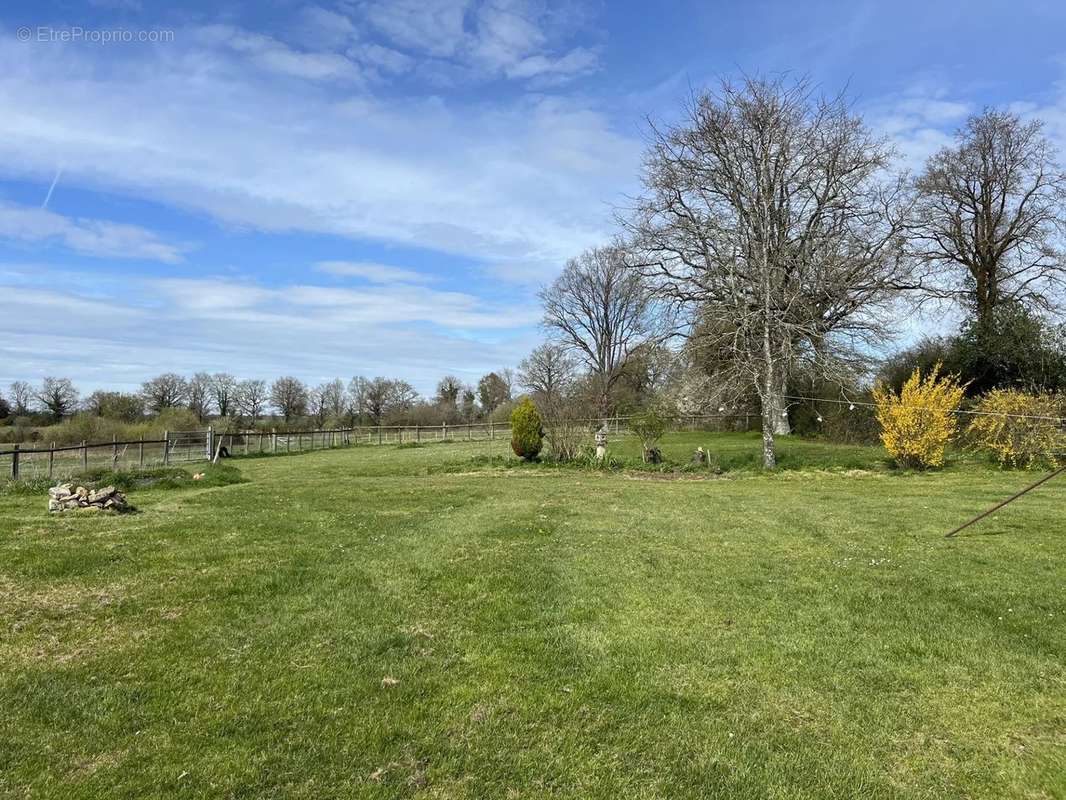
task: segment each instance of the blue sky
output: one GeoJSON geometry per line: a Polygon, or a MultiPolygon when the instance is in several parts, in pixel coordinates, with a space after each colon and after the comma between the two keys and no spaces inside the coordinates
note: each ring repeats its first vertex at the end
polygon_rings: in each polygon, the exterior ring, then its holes
{"type": "Polygon", "coordinates": [[[85,391],[104,386],[131,388],[158,371],[228,371],[245,378],[293,374],[311,382],[357,374],[403,377],[425,393],[447,371],[473,382],[487,370],[513,365],[538,342],[536,292],[573,255],[612,236],[612,209],[636,190],[646,117],[670,120],[690,89],[738,71],[805,73],[830,93],[846,87],[871,126],[895,140],[902,167],[917,167],[969,113],[994,103],[1044,118],[1055,142],[1066,143],[1066,4],[1053,2],[885,3],[550,3],[470,0],[184,3],[139,0],[5,3],[0,21],[0,382],[68,375],[85,391]]]}

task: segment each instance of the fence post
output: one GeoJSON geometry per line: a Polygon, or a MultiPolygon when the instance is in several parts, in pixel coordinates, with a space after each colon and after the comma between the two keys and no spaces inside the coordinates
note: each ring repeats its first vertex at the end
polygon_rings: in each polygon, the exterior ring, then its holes
{"type": "Polygon", "coordinates": [[[11,475],[12,480],[18,480],[19,476],[20,444],[17,443],[13,445],[11,475]]]}
{"type": "Polygon", "coordinates": [[[88,467],[88,461],[87,454],[88,450],[87,446],[87,442],[83,440],[81,445],[82,453],[82,463],[83,471],[87,471],[88,467]]]}
{"type": "Polygon", "coordinates": [[[447,423],[446,421],[442,423],[442,431],[441,440],[444,441],[447,437],[447,423]]]}
{"type": "Polygon", "coordinates": [[[415,428],[416,434],[416,442],[420,442],[421,441],[420,436],[420,425],[416,424],[415,428]]]}
{"type": "Polygon", "coordinates": [[[490,440],[494,440],[495,436],[494,435],[494,422],[490,421],[489,426],[490,436],[490,440]]]}
{"type": "Polygon", "coordinates": [[[165,466],[169,464],[169,431],[165,430],[163,440],[163,465],[165,466]]]}
{"type": "Polygon", "coordinates": [[[378,429],[378,445],[382,444],[382,427],[379,422],[378,429]]]}
{"type": "Polygon", "coordinates": [[[116,469],[118,460],[118,455],[117,434],[113,434],[112,459],[112,470],[116,469]]]}
{"type": "Polygon", "coordinates": [[[54,464],[54,457],[56,442],[52,441],[52,447],[49,452],[48,469],[48,475],[50,481],[53,478],[54,464]]]}
{"type": "Polygon", "coordinates": [[[208,460],[212,459],[214,454],[214,437],[213,426],[208,426],[205,439],[205,452],[208,460]]]}

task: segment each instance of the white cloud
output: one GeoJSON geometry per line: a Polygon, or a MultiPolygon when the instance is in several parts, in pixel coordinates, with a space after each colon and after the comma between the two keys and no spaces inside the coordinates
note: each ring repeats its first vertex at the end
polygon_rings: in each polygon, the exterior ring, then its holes
{"type": "Polygon", "coordinates": [[[317,81],[359,82],[363,77],[358,65],[342,55],[330,52],[311,52],[297,50],[274,38],[227,25],[212,25],[197,29],[196,36],[209,45],[226,47],[267,71],[295,78],[317,81]]]}
{"type": "Polygon", "coordinates": [[[343,14],[315,5],[305,7],[300,11],[292,33],[298,41],[311,48],[337,49],[343,47],[358,37],[358,31],[351,19],[343,14]]]}
{"type": "Polygon", "coordinates": [[[423,62],[421,73],[445,85],[455,79],[493,77],[560,82],[598,69],[598,53],[585,47],[559,48],[551,40],[573,34],[561,22],[569,18],[571,28],[580,25],[581,16],[558,13],[545,4],[526,0],[489,0],[478,3],[467,0],[374,0],[362,7],[365,18],[372,28],[396,47],[429,59],[423,62]]]}
{"type": "Polygon", "coordinates": [[[372,27],[400,47],[438,57],[449,57],[455,55],[466,45],[469,38],[464,26],[464,17],[471,4],[465,0],[377,0],[364,5],[365,17],[372,27]]]}
{"type": "Polygon", "coordinates": [[[511,307],[486,303],[470,295],[402,284],[354,289],[301,284],[267,287],[245,278],[152,279],[107,272],[91,274],[34,264],[0,265],[0,292],[18,298],[0,318],[0,386],[16,379],[38,380],[45,374],[67,374],[85,391],[104,386],[130,388],[163,369],[189,373],[200,370],[234,372],[242,376],[269,378],[288,373],[313,382],[356,374],[382,374],[409,379],[421,390],[428,393],[443,372],[454,372],[472,381],[502,363],[516,363],[529,349],[534,310],[516,315],[511,307]],[[63,324],[40,330],[39,319],[62,314],[63,324]]]}
{"type": "Polygon", "coordinates": [[[890,138],[898,150],[903,166],[913,171],[920,170],[929,156],[952,141],[952,133],[974,109],[973,105],[963,100],[950,99],[948,87],[926,81],[914,84],[902,92],[881,99],[868,108],[870,124],[877,130],[890,138]]]}
{"type": "Polygon", "coordinates": [[[433,276],[413,270],[374,262],[361,262],[339,261],[319,261],[314,267],[319,271],[339,276],[362,278],[375,283],[423,283],[434,280],[433,276]]]}
{"type": "Polygon", "coordinates": [[[74,252],[97,257],[141,259],[173,263],[181,261],[184,247],[161,241],[153,232],[138,226],[93,219],[69,218],[45,209],[0,204],[0,238],[31,244],[45,244],[56,241],[74,252]]]}
{"type": "Polygon", "coordinates": [[[113,70],[100,61],[102,49],[53,48],[48,59],[30,58],[28,49],[9,38],[0,39],[0,176],[50,181],[57,161],[63,163],[65,184],[123,192],[208,213],[223,222],[269,231],[309,231],[380,240],[461,254],[487,262],[521,265],[522,274],[547,276],[574,253],[607,237],[612,229],[609,203],[634,186],[641,146],[637,140],[617,134],[603,114],[578,100],[537,96],[483,106],[453,104],[438,97],[383,100],[365,95],[310,92],[298,85],[257,80],[257,70],[239,69],[232,59],[232,38],[181,37],[132,69],[113,70]]]}

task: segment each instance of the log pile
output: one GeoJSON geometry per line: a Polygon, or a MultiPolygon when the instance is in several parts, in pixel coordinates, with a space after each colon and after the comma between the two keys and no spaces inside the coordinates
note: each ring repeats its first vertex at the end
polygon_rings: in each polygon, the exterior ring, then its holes
{"type": "Polygon", "coordinates": [[[75,488],[72,484],[67,483],[49,489],[48,511],[55,513],[76,509],[84,509],[91,508],[119,512],[126,511],[130,508],[124,495],[113,486],[109,486],[94,490],[81,486],[75,488]]]}

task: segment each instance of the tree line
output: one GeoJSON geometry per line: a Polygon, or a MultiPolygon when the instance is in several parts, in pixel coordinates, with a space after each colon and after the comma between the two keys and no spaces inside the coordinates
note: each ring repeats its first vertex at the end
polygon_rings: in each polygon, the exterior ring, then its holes
{"type": "Polygon", "coordinates": [[[98,390],[83,397],[69,378],[47,376],[36,387],[24,381],[14,381],[0,396],[0,420],[24,420],[55,423],[80,412],[121,422],[136,423],[175,409],[188,410],[198,422],[222,418],[253,426],[268,418],[287,424],[315,425],[402,424],[420,422],[427,424],[470,422],[486,418],[512,401],[514,376],[509,368],[485,374],[474,387],[449,374],[440,380],[435,397],[423,399],[407,380],[357,376],[346,383],[338,378],[310,386],[294,376],[282,376],[269,383],[260,379],[239,379],[228,373],[197,373],[187,378],[174,372],[164,373],[143,382],[138,392],[98,390]]]}

